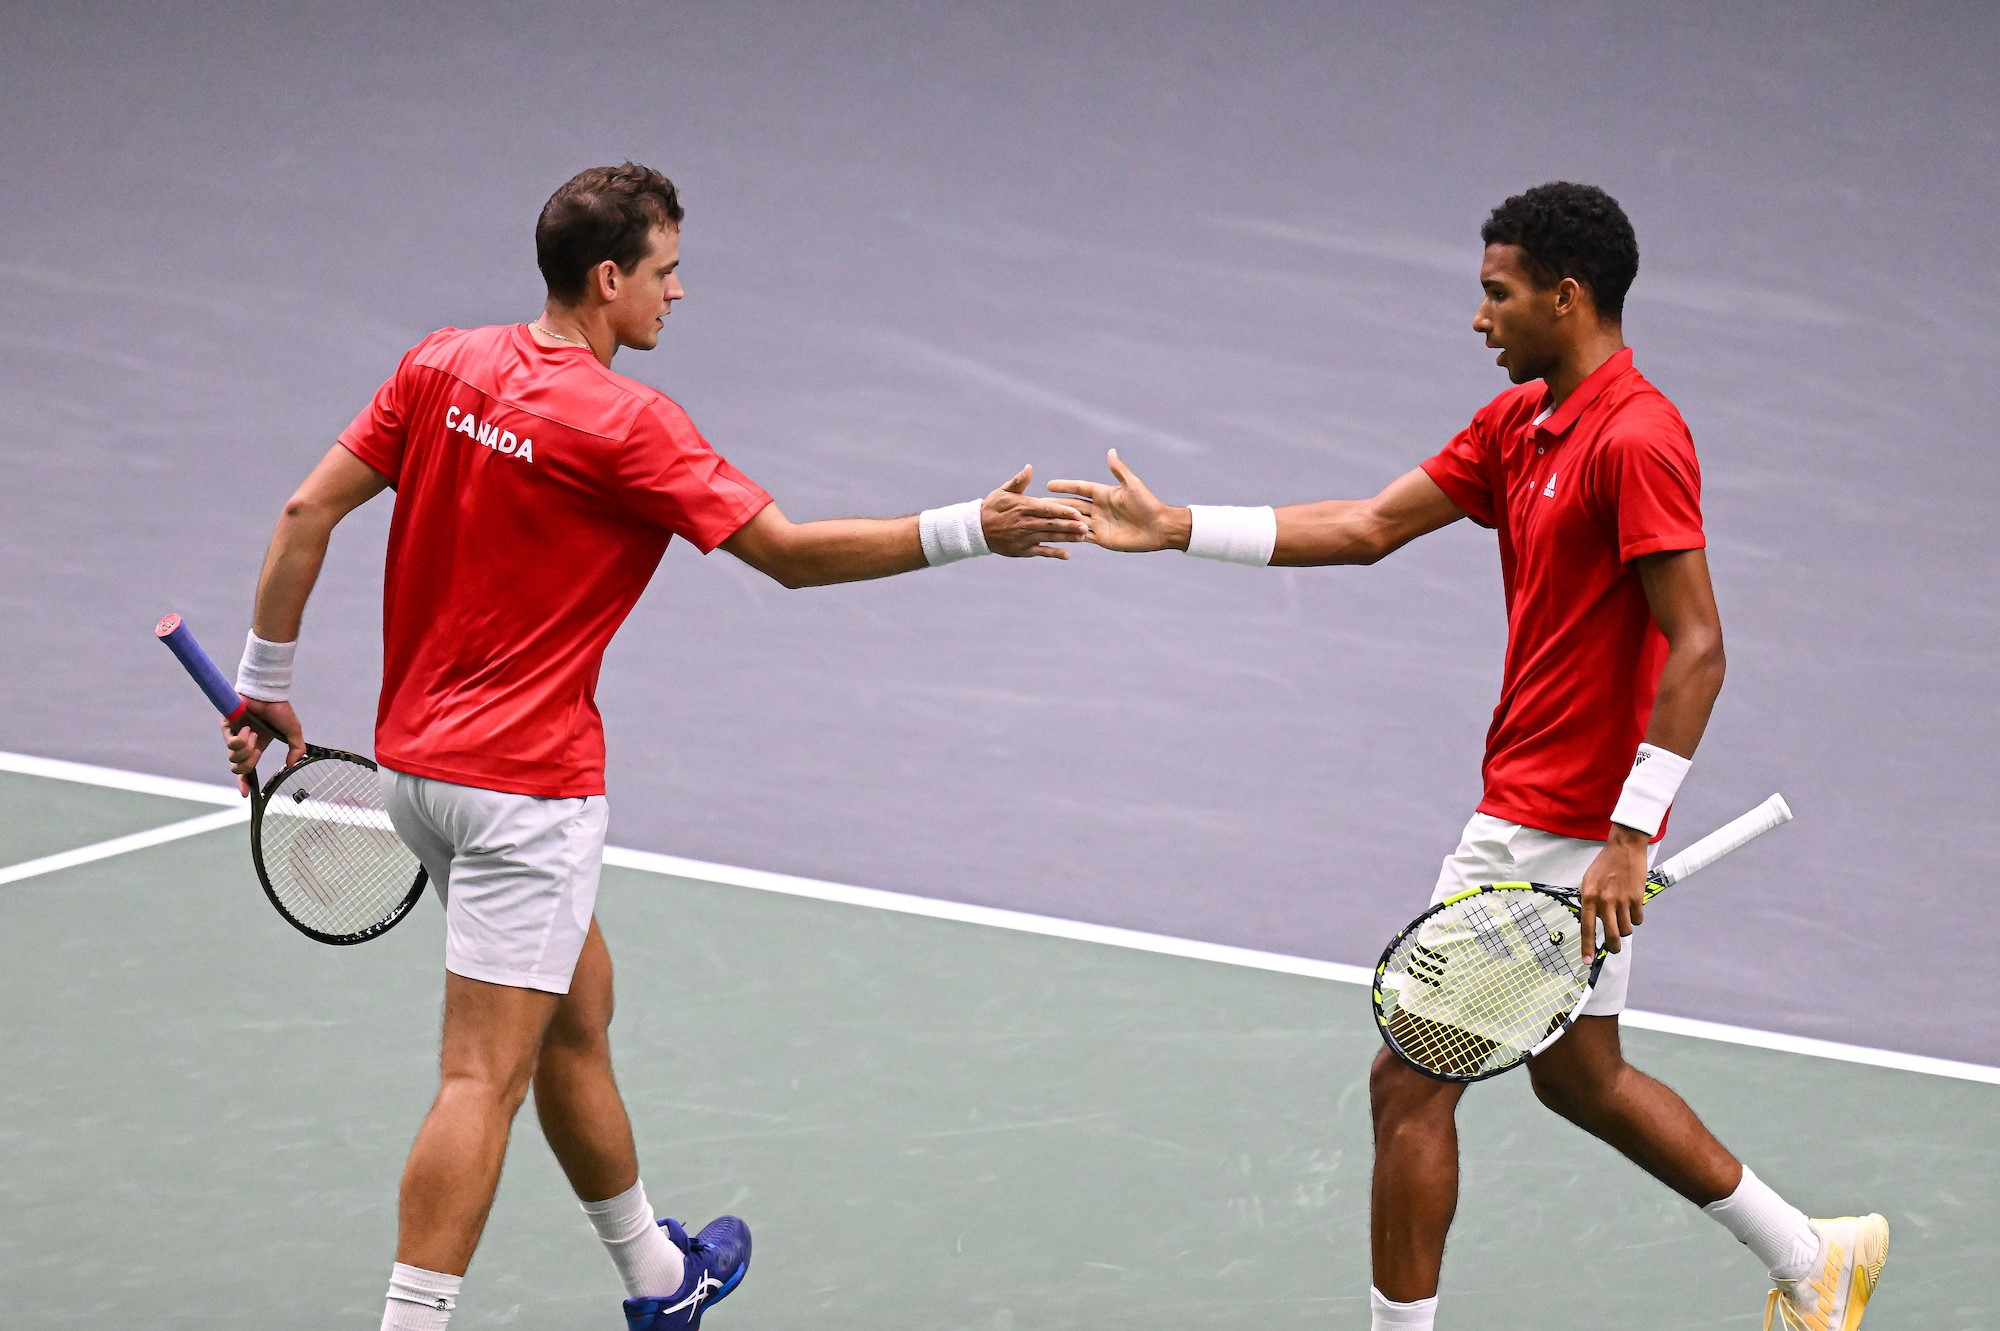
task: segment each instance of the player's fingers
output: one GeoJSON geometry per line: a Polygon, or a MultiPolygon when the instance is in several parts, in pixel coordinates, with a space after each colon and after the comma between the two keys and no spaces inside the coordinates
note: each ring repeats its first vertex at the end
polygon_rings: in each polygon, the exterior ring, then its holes
{"type": "Polygon", "coordinates": [[[1100,483],[1067,479],[1060,479],[1048,482],[1046,489],[1053,493],[1079,496],[1081,502],[1094,503],[1110,494],[1112,487],[1100,483]]]}
{"type": "Polygon", "coordinates": [[[1026,552],[1027,556],[1050,557],[1060,559],[1066,559],[1070,557],[1068,551],[1048,545],[1037,545],[1026,552]]]}
{"type": "Polygon", "coordinates": [[[1122,484],[1131,485],[1138,483],[1136,475],[1124,464],[1118,455],[1117,451],[1114,447],[1108,451],[1107,460],[1108,465],[1113,474],[1122,484]]]}
{"type": "Polygon", "coordinates": [[[1581,955],[1586,965],[1594,956],[1596,947],[1597,915],[1595,904],[1587,900],[1581,904],[1579,938],[1581,955]]]}
{"type": "Polygon", "coordinates": [[[1035,517],[1071,521],[1079,520],[1081,510],[1075,503],[1049,498],[1024,498],[1012,505],[1015,513],[1035,517]]]}
{"type": "Polygon", "coordinates": [[[1017,494],[1023,493],[1032,479],[1033,468],[1031,464],[1025,466],[1012,478],[1000,488],[1017,494]]]}
{"type": "Polygon", "coordinates": [[[1635,929],[1643,923],[1645,903],[1643,898],[1638,901],[1634,902],[1631,908],[1630,919],[1632,925],[1635,929]]]}

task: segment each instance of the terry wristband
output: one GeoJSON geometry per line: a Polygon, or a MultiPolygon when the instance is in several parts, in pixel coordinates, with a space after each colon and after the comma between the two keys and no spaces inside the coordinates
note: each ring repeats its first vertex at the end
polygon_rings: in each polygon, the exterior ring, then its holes
{"type": "Polygon", "coordinates": [[[1632,769],[1625,781],[1610,821],[1655,836],[1691,765],[1690,759],[1650,744],[1639,745],[1632,769]]]}
{"type": "Polygon", "coordinates": [[[1253,566],[1267,566],[1270,562],[1277,538],[1277,525],[1274,507],[1190,506],[1191,521],[1187,553],[1192,556],[1253,566]]]}
{"type": "Polygon", "coordinates": [[[236,691],[241,695],[267,702],[288,701],[292,680],[296,641],[280,643],[269,642],[258,637],[253,630],[247,637],[246,645],[235,683],[236,691]]]}
{"type": "Polygon", "coordinates": [[[920,541],[927,564],[935,566],[992,553],[985,539],[981,514],[984,499],[976,499],[957,504],[923,511],[919,516],[920,541]]]}

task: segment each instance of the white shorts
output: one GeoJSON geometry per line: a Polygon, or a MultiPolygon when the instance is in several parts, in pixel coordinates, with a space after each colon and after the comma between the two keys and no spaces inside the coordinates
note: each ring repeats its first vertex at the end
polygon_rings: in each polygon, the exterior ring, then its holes
{"type": "MultiPolygon", "coordinates": [[[[1477,812],[1466,825],[1458,848],[1443,861],[1432,900],[1433,905],[1458,892],[1496,882],[1525,881],[1576,889],[1592,861],[1603,848],[1602,842],[1565,837],[1477,812]]],[[[1624,1011],[1635,935],[1624,938],[1622,951],[1607,955],[1595,988],[1578,1013],[1584,1016],[1612,1016],[1624,1011]]],[[[1648,847],[1648,864],[1653,860],[1653,847],[1648,847]]]]}
{"type": "Polygon", "coordinates": [[[446,969],[457,975],[497,984],[566,994],[591,922],[599,882],[609,809],[603,796],[549,799],[452,784],[384,769],[387,808],[397,832],[423,863],[446,911],[446,969]]]}

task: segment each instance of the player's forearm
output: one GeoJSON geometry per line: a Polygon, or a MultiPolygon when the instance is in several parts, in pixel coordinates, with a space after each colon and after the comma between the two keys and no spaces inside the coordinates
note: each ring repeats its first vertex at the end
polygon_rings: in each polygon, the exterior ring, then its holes
{"type": "Polygon", "coordinates": [[[1701,631],[1672,642],[1661,673],[1654,707],[1644,741],[1685,758],[1692,758],[1706,728],[1725,676],[1725,655],[1720,632],[1701,631]]]}
{"type": "Polygon", "coordinates": [[[260,573],[253,612],[252,632],[270,642],[292,642],[298,638],[304,608],[319,575],[337,517],[294,499],[280,517],[260,573]]]}
{"type": "Polygon", "coordinates": [[[892,519],[836,519],[795,524],[787,533],[783,548],[764,571],[790,589],[875,579],[926,568],[927,563],[919,535],[919,518],[911,516],[892,519]]]}
{"type": "Polygon", "coordinates": [[[1374,563],[1395,549],[1374,510],[1373,500],[1331,500],[1277,508],[1277,538],[1270,563],[1274,566],[1299,567],[1374,563]]]}

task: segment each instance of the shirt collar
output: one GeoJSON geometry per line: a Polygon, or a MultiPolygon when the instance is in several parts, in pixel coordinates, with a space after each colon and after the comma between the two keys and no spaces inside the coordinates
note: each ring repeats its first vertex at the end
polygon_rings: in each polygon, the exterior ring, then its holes
{"type": "Polygon", "coordinates": [[[1585,378],[1562,403],[1539,427],[1547,433],[1559,435],[1565,434],[1585,409],[1614,381],[1632,370],[1633,353],[1631,347],[1624,347],[1585,378]]]}

